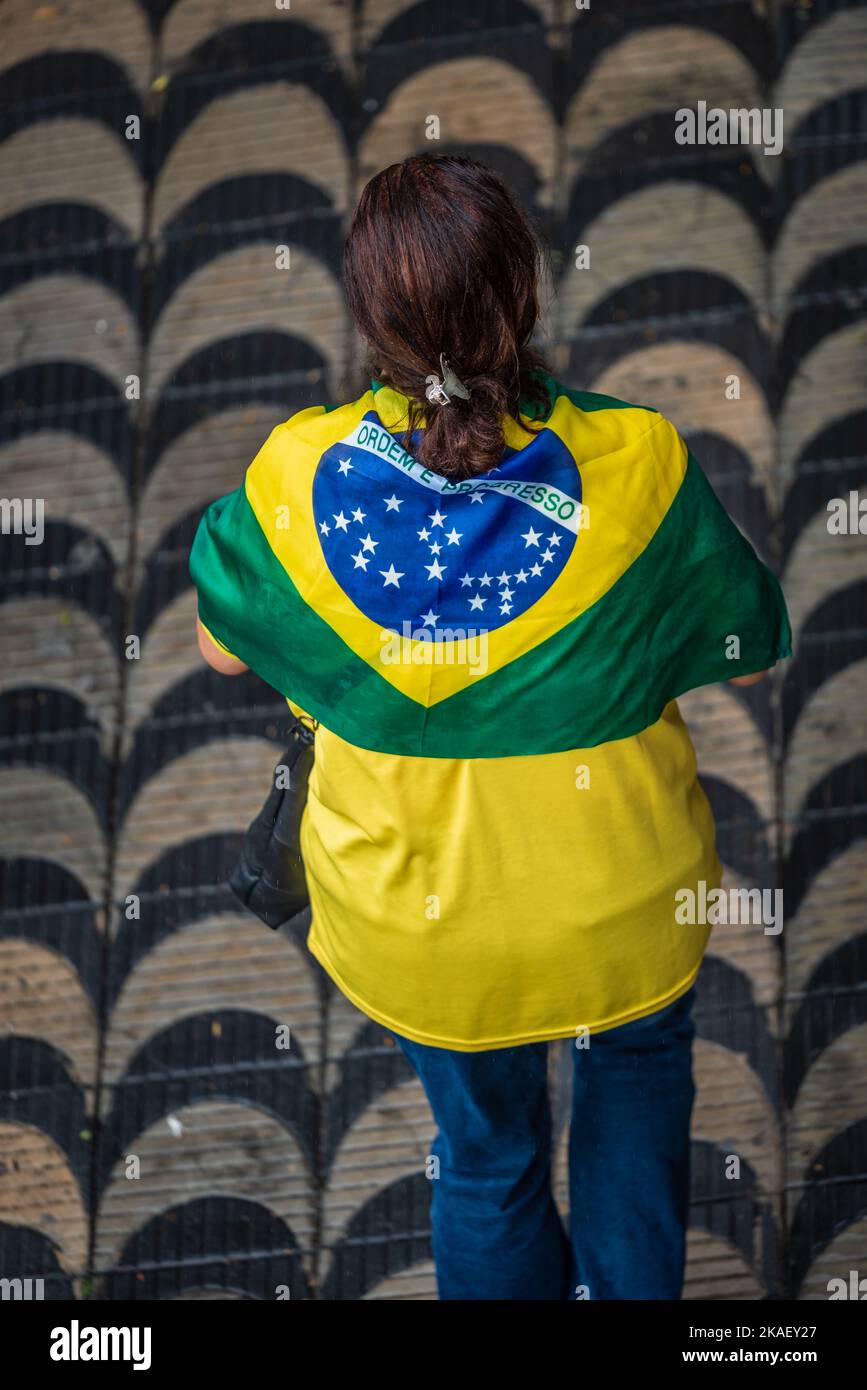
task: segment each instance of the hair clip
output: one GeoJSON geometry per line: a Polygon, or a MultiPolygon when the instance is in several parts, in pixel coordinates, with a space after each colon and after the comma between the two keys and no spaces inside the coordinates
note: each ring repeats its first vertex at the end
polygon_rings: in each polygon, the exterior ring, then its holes
{"type": "Polygon", "coordinates": [[[452,370],[442,352],[440,356],[441,378],[434,374],[429,375],[426,379],[427,385],[425,394],[428,401],[437,404],[450,404],[451,395],[459,396],[464,399],[470,399],[471,392],[464,385],[452,370]]]}

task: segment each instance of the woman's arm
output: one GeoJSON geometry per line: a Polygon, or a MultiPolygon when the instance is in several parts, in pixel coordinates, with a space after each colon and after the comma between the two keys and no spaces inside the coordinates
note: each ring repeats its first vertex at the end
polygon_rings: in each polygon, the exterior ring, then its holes
{"type": "Polygon", "coordinates": [[[241,674],[250,669],[245,663],[227,653],[213,641],[197,616],[196,623],[196,630],[199,649],[204,660],[214,669],[222,674],[232,676],[241,674]]]}
{"type": "Polygon", "coordinates": [[[732,678],[727,682],[739,686],[747,686],[752,685],[764,678],[768,671],[755,672],[749,675],[732,678]]]}

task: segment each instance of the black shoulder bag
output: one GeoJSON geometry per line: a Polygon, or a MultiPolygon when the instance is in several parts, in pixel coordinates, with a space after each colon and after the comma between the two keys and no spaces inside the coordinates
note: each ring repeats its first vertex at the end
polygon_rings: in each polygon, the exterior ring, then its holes
{"type": "Polygon", "coordinates": [[[275,931],[304,909],[309,903],[303,862],[300,850],[300,824],[306,801],[308,780],[314,757],[314,732],[301,720],[296,718],[286,753],[275,769],[274,785],[260,812],[249,827],[241,855],[228,881],[229,887],[241,903],[275,931]],[[288,781],[288,786],[278,785],[277,773],[285,769],[281,781],[288,781]]]}

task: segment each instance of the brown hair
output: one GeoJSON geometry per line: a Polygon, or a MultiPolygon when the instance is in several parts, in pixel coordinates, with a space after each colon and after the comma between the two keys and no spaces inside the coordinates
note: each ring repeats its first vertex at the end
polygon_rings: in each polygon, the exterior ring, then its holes
{"type": "Polygon", "coordinates": [[[549,370],[542,354],[528,345],[539,315],[538,274],[549,254],[518,198],[496,173],[467,156],[425,153],[409,157],[375,175],[363,189],[343,246],[343,276],[349,307],[368,350],[365,366],[367,374],[407,396],[410,402],[404,445],[409,450],[411,433],[423,422],[425,427],[416,456],[431,470],[453,478],[467,478],[494,467],[502,458],[504,416],[509,415],[530,434],[535,432],[518,417],[518,402],[531,402],[545,415],[550,405],[545,387],[533,372],[549,370]],[[452,394],[450,404],[434,405],[424,397],[429,375],[441,376],[440,353],[472,394],[468,401],[452,394]]]}

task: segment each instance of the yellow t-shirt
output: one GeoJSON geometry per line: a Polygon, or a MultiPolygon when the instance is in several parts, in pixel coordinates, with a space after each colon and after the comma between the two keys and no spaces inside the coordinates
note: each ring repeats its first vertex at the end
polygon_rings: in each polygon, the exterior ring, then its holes
{"type": "Polygon", "coordinates": [[[708,892],[721,882],[711,809],[696,777],[695,752],[674,700],[659,720],[636,736],[582,750],[491,759],[435,759],[382,754],[361,749],[319,726],[301,838],[312,911],[308,947],[347,997],[370,1017],[417,1042],[468,1051],[574,1036],[578,1027],[599,1031],[661,1008],[689,988],[697,974],[711,928],[675,922],[675,891],[705,881],[708,892]]]}

